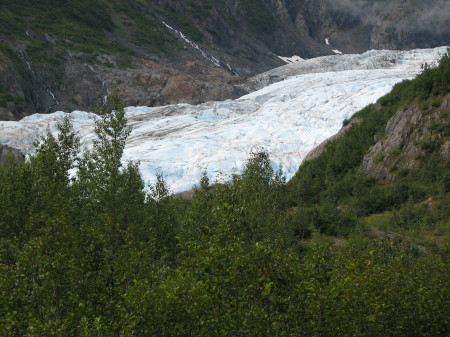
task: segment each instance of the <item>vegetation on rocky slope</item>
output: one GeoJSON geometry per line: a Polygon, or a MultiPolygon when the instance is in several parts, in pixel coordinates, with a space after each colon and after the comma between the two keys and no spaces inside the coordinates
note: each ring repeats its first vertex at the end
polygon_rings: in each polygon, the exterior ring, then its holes
{"type": "MultiPolygon", "coordinates": [[[[222,22],[208,19],[215,10],[223,14],[224,20],[231,20],[232,16],[224,14],[229,8],[225,1],[214,3],[210,1],[152,1],[144,0],[131,2],[120,0],[73,0],[61,2],[57,0],[47,1],[16,1],[2,0],[0,16],[0,32],[6,37],[27,40],[31,34],[47,34],[47,41],[40,43],[33,41],[26,49],[38,62],[48,61],[47,53],[57,38],[68,50],[90,53],[115,53],[134,54],[136,47],[145,48],[149,51],[163,51],[177,46],[176,40],[167,28],[163,25],[162,20],[168,21],[194,41],[200,42],[204,40],[203,32],[208,31],[214,35],[220,33],[222,22]]],[[[270,31],[275,26],[272,15],[264,0],[246,0],[241,3],[233,23],[241,17],[258,32],[270,31]]]]}
{"type": "MultiPolygon", "coordinates": [[[[439,68],[427,69],[415,79],[404,81],[396,85],[390,93],[382,98],[375,104],[368,106],[352,117],[359,120],[340,138],[329,142],[320,156],[303,164],[296,176],[289,182],[293,204],[301,206],[305,217],[316,222],[319,227],[331,234],[350,233],[357,218],[387,211],[396,210],[406,205],[424,200],[430,197],[445,196],[448,191],[448,175],[449,159],[439,155],[441,147],[449,141],[445,139],[447,122],[448,106],[443,105],[450,90],[450,60],[447,53],[442,59],[439,68]],[[386,124],[397,113],[401,117],[403,112],[413,108],[418,119],[434,114],[440,117],[434,122],[434,127],[440,130],[434,137],[432,130],[424,131],[419,139],[410,140],[398,147],[384,150],[392,157],[399,157],[410,142],[416,144],[422,143],[420,152],[412,158],[406,158],[404,164],[398,163],[391,167],[391,180],[378,180],[366,173],[370,168],[363,169],[363,160],[373,146],[387,137],[386,124]]],[[[373,161],[382,161],[387,158],[380,156],[373,161]]],[[[432,215],[425,212],[424,217],[432,215]]],[[[445,203],[446,196],[441,202],[445,203]]]]}
{"type": "Polygon", "coordinates": [[[3,336],[204,336],[447,336],[450,332],[449,241],[449,158],[436,158],[437,153],[425,153],[421,165],[407,174],[397,174],[389,181],[372,179],[362,171],[362,160],[372,145],[382,138],[386,123],[396,112],[412,104],[434,109],[433,101],[449,93],[450,77],[440,76],[448,72],[450,61],[446,55],[438,68],[425,70],[417,79],[398,84],[392,93],[356,115],[363,121],[353,126],[343,137],[330,143],[322,155],[304,165],[289,185],[272,169],[266,153],[255,153],[250,157],[242,174],[236,175],[230,183],[211,184],[204,176],[190,201],[170,195],[162,177],[145,193],[136,163],[122,165],[120,160],[128,133],[121,99],[113,95],[110,108],[101,107],[96,129],[97,140],[91,151],[80,154],[77,136],[72,133],[70,118],[61,122],[57,139],[49,134],[39,144],[35,155],[28,162],[18,163],[12,159],[0,168],[0,329],[3,336]]]}
{"type": "MultiPolygon", "coordinates": [[[[128,1],[120,0],[20,1],[2,0],[0,4],[0,86],[5,89],[0,92],[0,119],[18,119],[31,113],[45,113],[57,110],[69,111],[76,109],[93,110],[96,100],[107,95],[111,88],[117,86],[122,89],[128,104],[139,105],[167,104],[181,101],[193,103],[237,97],[234,75],[238,73],[248,75],[256,67],[265,70],[281,63],[276,57],[260,52],[242,51],[246,58],[234,65],[230,58],[237,60],[242,57],[232,50],[231,45],[240,45],[233,31],[234,27],[241,26],[249,35],[239,33],[254,44],[260,44],[255,36],[259,34],[266,35],[274,27],[273,16],[265,0],[243,1],[235,9],[231,2],[152,0],[128,1]],[[223,69],[206,57],[203,51],[221,61],[223,69]],[[178,83],[188,87],[187,92],[172,89],[178,83]],[[192,43],[188,43],[167,25],[180,32],[192,43]],[[212,75],[218,77],[206,82],[205,77],[212,75]],[[200,44],[202,51],[191,42],[200,44]],[[190,91],[196,92],[195,97],[191,97],[190,91]],[[175,100],[176,95],[182,96],[175,100]]],[[[247,48],[248,42],[241,42],[247,48]]]]}
{"type": "Polygon", "coordinates": [[[243,91],[237,85],[235,75],[243,79],[281,65],[282,61],[276,55],[287,56],[298,55],[305,58],[331,54],[336,48],[345,53],[361,52],[371,49],[405,49],[445,45],[449,39],[447,2],[443,0],[428,2],[409,0],[391,0],[382,5],[377,1],[279,0],[91,0],[34,0],[0,0],[0,85],[9,92],[0,95],[0,120],[16,120],[33,113],[44,113],[56,111],[93,110],[97,99],[109,94],[112,87],[120,87],[128,105],[163,105],[182,102],[194,104],[210,100],[220,100],[238,97],[243,91]],[[214,78],[214,86],[210,87],[210,73],[214,78]],[[185,86],[188,90],[176,90],[179,85],[185,86]]]}
{"type": "Polygon", "coordinates": [[[140,36],[145,28],[146,38],[152,42],[145,47],[156,49],[161,49],[167,44],[173,43],[174,39],[156,18],[142,9],[138,3],[134,4],[129,2],[117,0],[106,1],[102,0],[87,1],[81,0],[62,1],[3,1],[0,17],[1,27],[1,32],[7,37],[27,40],[33,34],[44,34],[48,37],[46,41],[38,42],[32,39],[26,51],[36,58],[35,61],[45,62],[48,58],[48,54],[55,45],[55,41],[62,43],[67,50],[89,53],[133,53],[133,50],[117,40],[113,35],[118,35],[124,38],[126,33],[130,43],[143,42],[140,36]]]}

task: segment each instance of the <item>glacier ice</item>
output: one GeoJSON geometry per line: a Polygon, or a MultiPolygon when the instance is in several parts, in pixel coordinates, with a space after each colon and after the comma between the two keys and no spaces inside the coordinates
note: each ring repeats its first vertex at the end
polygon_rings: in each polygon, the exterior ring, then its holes
{"type": "MultiPolygon", "coordinates": [[[[309,151],[339,130],[344,120],[350,117],[357,111],[389,92],[395,83],[413,77],[421,71],[421,64],[436,62],[446,51],[446,47],[432,49],[405,51],[371,51],[361,55],[336,55],[307,60],[277,68],[258,77],[258,83],[275,82],[238,99],[219,102],[209,102],[197,105],[179,104],[160,107],[128,107],[126,115],[133,130],[125,148],[123,160],[139,161],[144,182],[154,181],[157,173],[163,173],[169,185],[175,193],[191,189],[199,180],[204,170],[211,179],[229,179],[232,174],[240,172],[251,151],[263,148],[268,151],[274,168],[281,167],[287,179],[292,177],[309,151]]],[[[48,128],[54,133],[56,122],[65,112],[56,112],[48,115],[35,114],[16,122],[0,122],[0,144],[7,144],[29,154],[33,149],[33,142],[48,128]]],[[[92,144],[95,114],[75,110],[71,115],[74,121],[74,127],[82,139],[82,143],[88,147],[92,144]]]]}

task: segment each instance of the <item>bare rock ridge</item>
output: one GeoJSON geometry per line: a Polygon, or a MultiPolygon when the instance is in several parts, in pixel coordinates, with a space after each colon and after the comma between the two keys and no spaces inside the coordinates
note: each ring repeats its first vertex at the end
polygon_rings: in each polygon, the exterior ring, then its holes
{"type": "Polygon", "coordinates": [[[450,44],[450,3],[446,0],[427,1],[407,0],[374,1],[366,0],[251,0],[226,0],[218,2],[207,0],[178,1],[172,0],[146,0],[135,2],[120,0],[73,0],[70,6],[64,6],[57,0],[48,0],[43,7],[39,1],[24,0],[2,4],[0,15],[0,120],[16,120],[33,113],[46,113],[58,110],[92,110],[98,101],[106,98],[113,88],[117,88],[125,95],[126,104],[155,106],[173,103],[195,103],[239,97],[253,88],[245,83],[247,78],[284,64],[278,56],[290,57],[296,54],[304,59],[337,53],[359,53],[372,49],[406,49],[433,47],[450,44]]]}

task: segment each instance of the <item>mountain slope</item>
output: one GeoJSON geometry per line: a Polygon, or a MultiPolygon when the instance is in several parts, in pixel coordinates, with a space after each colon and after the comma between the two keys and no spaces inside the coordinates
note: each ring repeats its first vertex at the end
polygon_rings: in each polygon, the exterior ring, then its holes
{"type": "Polygon", "coordinates": [[[352,229],[355,219],[376,214],[390,215],[386,221],[391,224],[395,222],[404,228],[426,226],[427,221],[431,224],[442,223],[447,234],[450,215],[445,205],[449,197],[449,173],[450,161],[449,157],[448,120],[450,84],[450,59],[447,53],[442,59],[439,67],[426,70],[414,80],[404,81],[396,85],[392,92],[382,98],[375,104],[369,106],[354,115],[346,131],[338,138],[333,139],[323,146],[323,151],[304,163],[296,175],[289,183],[294,204],[301,205],[306,208],[305,215],[321,229],[330,233],[345,233],[352,229]],[[413,208],[417,210],[414,216],[413,208]]]}
{"type": "Polygon", "coordinates": [[[241,86],[243,79],[283,64],[278,56],[298,55],[304,58],[333,54],[337,50],[345,53],[362,52],[374,48],[391,48],[404,49],[439,46],[449,43],[448,2],[439,0],[432,3],[411,0],[373,1],[366,0],[344,1],[244,0],[200,1],[146,0],[132,1],[116,0],[24,1],[2,0],[0,15],[0,119],[17,119],[34,112],[44,113],[58,110],[93,109],[97,101],[108,95],[112,88],[120,87],[128,105],[161,105],[180,102],[193,103],[237,97],[246,92],[246,87],[241,86]]]}

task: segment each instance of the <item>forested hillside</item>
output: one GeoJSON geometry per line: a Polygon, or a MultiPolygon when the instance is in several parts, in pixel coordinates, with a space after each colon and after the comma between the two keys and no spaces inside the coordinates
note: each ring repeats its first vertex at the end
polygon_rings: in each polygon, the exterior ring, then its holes
{"type": "Polygon", "coordinates": [[[346,124],[352,125],[343,137],[329,142],[320,156],[303,164],[296,176],[289,183],[295,204],[304,207],[306,217],[312,216],[320,227],[332,234],[346,234],[353,228],[352,221],[372,214],[379,214],[374,219],[400,215],[395,210],[401,209],[406,212],[414,210],[417,214],[411,215],[398,225],[410,228],[408,221],[414,222],[418,229],[423,222],[442,223],[446,226],[447,213],[438,212],[437,209],[445,208],[449,190],[449,155],[446,149],[449,144],[448,131],[450,79],[450,61],[447,53],[442,59],[439,67],[431,69],[425,64],[423,73],[411,81],[407,80],[397,84],[391,92],[372,105],[355,114],[346,124]],[[420,206],[415,204],[425,200],[429,201],[420,206]],[[395,130],[395,124],[400,125],[400,130],[395,130]]]}
{"type": "Polygon", "coordinates": [[[445,55],[436,69],[426,69],[417,79],[398,84],[391,93],[354,116],[350,128],[344,136],[329,143],[322,154],[302,166],[294,179],[287,184],[271,167],[268,156],[263,152],[252,154],[242,175],[236,175],[230,183],[210,182],[205,176],[199,183],[191,200],[176,198],[167,189],[162,175],[146,194],[135,162],[122,166],[120,160],[129,131],[124,114],[124,103],[115,93],[109,106],[100,106],[97,111],[101,117],[96,124],[97,141],[91,151],[80,153],[77,136],[72,132],[70,119],[61,120],[57,138],[49,134],[40,142],[35,155],[26,162],[18,162],[12,158],[0,168],[0,329],[4,336],[327,336],[447,336],[450,332],[450,262],[449,158],[445,151],[449,140],[448,124],[450,81],[450,57],[445,55]],[[402,152],[409,144],[377,156],[376,164],[384,163],[391,174],[375,177],[364,163],[377,143],[390,138],[389,124],[397,114],[412,109],[424,137],[412,141],[422,152],[402,152]]]}

